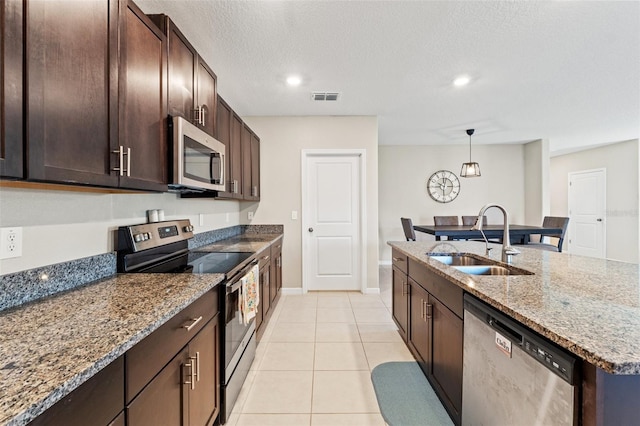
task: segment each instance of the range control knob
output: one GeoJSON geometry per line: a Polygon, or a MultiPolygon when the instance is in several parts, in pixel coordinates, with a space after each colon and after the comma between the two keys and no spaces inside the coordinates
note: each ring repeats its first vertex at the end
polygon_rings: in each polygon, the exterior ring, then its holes
{"type": "Polygon", "coordinates": [[[193,232],[194,228],[192,225],[187,225],[189,226],[184,226],[183,229],[184,232],[193,232]]]}
{"type": "Polygon", "coordinates": [[[139,242],[143,241],[143,235],[141,234],[138,234],[134,235],[134,240],[135,242],[139,242]]]}

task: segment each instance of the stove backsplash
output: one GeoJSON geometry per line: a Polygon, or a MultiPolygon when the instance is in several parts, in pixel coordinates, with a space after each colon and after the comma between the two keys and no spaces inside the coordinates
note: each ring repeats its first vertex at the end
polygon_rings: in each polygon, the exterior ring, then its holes
{"type": "MultiPolygon", "coordinates": [[[[69,290],[106,277],[116,274],[116,253],[112,252],[45,266],[0,276],[0,311],[20,305],[64,291],[69,290]]],[[[283,225],[238,225],[196,234],[189,241],[189,248],[193,249],[208,245],[246,233],[251,234],[270,234],[283,232],[283,225]]]]}

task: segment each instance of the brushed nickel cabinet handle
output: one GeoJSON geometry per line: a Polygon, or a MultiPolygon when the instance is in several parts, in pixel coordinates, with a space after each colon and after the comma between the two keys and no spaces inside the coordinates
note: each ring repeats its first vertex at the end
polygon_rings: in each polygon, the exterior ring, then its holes
{"type": "Polygon", "coordinates": [[[393,257],[393,259],[392,257],[393,261],[398,262],[402,260],[402,258],[393,257]]]}
{"type": "Polygon", "coordinates": [[[206,126],[205,122],[206,116],[206,105],[202,105],[200,109],[201,111],[201,123],[204,128],[206,126]]]}
{"type": "Polygon", "coordinates": [[[432,311],[433,305],[431,304],[426,304],[426,312],[425,310],[426,315],[426,319],[428,320],[432,319],[432,311]]]}
{"type": "Polygon", "coordinates": [[[125,154],[127,157],[127,167],[126,172],[128,177],[132,176],[131,175],[131,147],[127,148],[127,153],[125,154]]]}
{"type": "Polygon", "coordinates": [[[111,170],[119,172],[119,175],[122,176],[124,175],[123,165],[124,159],[124,150],[123,146],[119,146],[118,150],[111,151],[113,152],[111,153],[118,154],[119,158],[119,162],[118,167],[115,167],[111,170]]]}
{"type": "Polygon", "coordinates": [[[401,286],[402,286],[401,293],[402,291],[402,296],[405,296],[407,294],[405,288],[406,290],[406,284],[403,280],[401,286]]]}
{"type": "Polygon", "coordinates": [[[199,352],[196,352],[196,353],[195,357],[191,356],[189,358],[191,366],[195,363],[195,367],[192,368],[192,381],[200,381],[200,357],[199,352]]]}
{"type": "Polygon", "coordinates": [[[203,318],[201,315],[200,317],[192,319],[192,323],[189,325],[183,325],[182,328],[184,328],[188,331],[190,331],[194,326],[200,322],[203,318]]]}
{"type": "Polygon", "coordinates": [[[269,260],[270,256],[268,255],[261,258],[266,261],[267,260],[269,260]]]}

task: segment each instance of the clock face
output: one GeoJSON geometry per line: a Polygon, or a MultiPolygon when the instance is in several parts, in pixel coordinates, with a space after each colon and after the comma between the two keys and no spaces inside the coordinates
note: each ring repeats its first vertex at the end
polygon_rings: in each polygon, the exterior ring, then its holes
{"type": "Polygon", "coordinates": [[[445,170],[441,170],[432,174],[427,181],[427,189],[430,196],[436,201],[442,203],[447,203],[452,201],[459,195],[460,189],[460,182],[457,176],[452,172],[445,170]]]}

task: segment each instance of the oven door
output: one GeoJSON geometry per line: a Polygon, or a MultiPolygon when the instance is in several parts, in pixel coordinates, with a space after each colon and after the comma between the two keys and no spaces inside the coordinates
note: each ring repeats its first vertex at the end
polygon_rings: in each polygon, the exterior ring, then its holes
{"type": "MultiPolygon", "coordinates": [[[[246,325],[242,319],[242,315],[239,309],[241,297],[241,282],[239,277],[235,282],[226,285],[225,309],[225,376],[230,376],[239,360],[255,328],[255,318],[252,318],[246,325]]],[[[226,383],[229,377],[225,377],[226,383]]]]}

